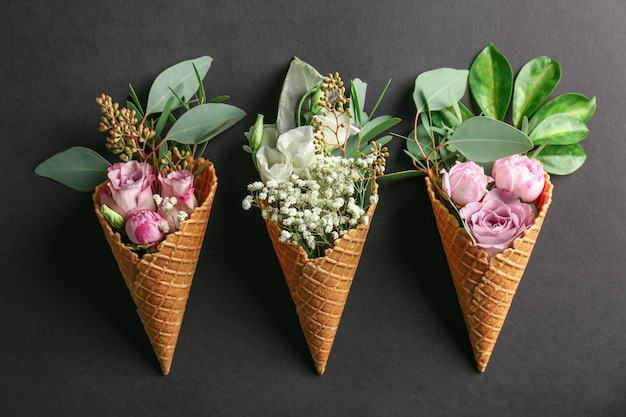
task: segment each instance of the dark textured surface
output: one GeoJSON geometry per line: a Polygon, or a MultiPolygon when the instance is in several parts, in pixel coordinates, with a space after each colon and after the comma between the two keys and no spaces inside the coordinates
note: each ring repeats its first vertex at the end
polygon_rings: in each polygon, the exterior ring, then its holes
{"type": "MultiPolygon", "coordinates": [[[[464,1],[295,2],[291,1],[96,1],[34,1],[5,3],[0,17],[0,111],[2,115],[2,290],[0,294],[0,355],[4,361],[0,379],[0,414],[4,416],[419,416],[620,416],[626,413],[626,303],[624,202],[626,193],[624,99],[626,91],[626,7],[622,0],[464,1]],[[590,158],[575,175],[554,178],[553,202],[485,374],[477,371],[422,179],[380,184],[381,197],[324,376],[317,376],[260,213],[240,209],[248,184],[257,178],[248,154],[242,151],[243,135],[259,113],[274,121],[280,87],[292,56],[297,56],[324,73],[339,71],[344,79],[359,77],[369,84],[370,103],[390,77],[393,81],[378,112],[404,118],[395,131],[404,135],[411,130],[414,109],[411,97],[415,77],[424,70],[445,66],[467,69],[475,55],[491,41],[509,58],[514,70],[536,55],[547,55],[561,63],[564,72],[556,93],[577,92],[598,98],[598,111],[588,125],[591,133],[583,143],[590,158]],[[214,163],[220,181],[170,375],[162,376],[129,294],[94,214],[90,195],[69,190],[32,173],[36,165],[53,154],[77,144],[104,152],[104,135],[97,130],[99,114],[95,98],[104,92],[123,103],[130,83],[144,96],[156,74],[174,63],[203,55],[215,58],[205,83],[209,96],[230,94],[229,102],[247,111],[247,118],[209,144],[206,154],[214,163]]],[[[390,148],[389,172],[411,167],[397,140],[390,148]]]]}

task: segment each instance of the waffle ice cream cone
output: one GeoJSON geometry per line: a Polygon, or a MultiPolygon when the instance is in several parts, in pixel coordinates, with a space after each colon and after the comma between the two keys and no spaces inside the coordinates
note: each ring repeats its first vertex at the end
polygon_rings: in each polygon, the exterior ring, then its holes
{"type": "Polygon", "coordinates": [[[217,185],[217,179],[213,165],[210,161],[194,182],[195,193],[200,205],[193,212],[188,219],[181,223],[179,230],[170,234],[160,244],[156,253],[144,254],[141,258],[121,241],[120,234],[114,232],[100,210],[99,188],[106,186],[106,183],[101,184],[93,195],[96,214],[131,295],[164,375],[169,373],[191,286],[209,218],[217,185]]]}
{"type": "Polygon", "coordinates": [[[478,370],[484,373],[527,264],[551,202],[553,186],[546,172],[544,190],[535,203],[538,211],[534,225],[527,229],[523,235],[515,240],[512,247],[488,259],[486,252],[475,246],[464,228],[460,226],[458,220],[437,197],[431,179],[426,177],[427,192],[431,201],[437,225],[472,347],[478,370]]]}
{"type": "Polygon", "coordinates": [[[310,260],[301,246],[290,242],[279,242],[281,230],[277,224],[269,219],[264,220],[297,312],[298,318],[317,371],[320,375],[324,373],[354,276],[358,266],[376,206],[372,204],[366,213],[369,219],[368,225],[362,224],[336,241],[333,248],[327,250],[325,256],[310,260]]]}

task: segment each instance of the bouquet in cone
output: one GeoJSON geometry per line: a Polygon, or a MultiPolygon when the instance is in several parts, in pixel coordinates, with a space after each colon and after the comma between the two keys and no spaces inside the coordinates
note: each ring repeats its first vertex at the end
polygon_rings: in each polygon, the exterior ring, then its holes
{"type": "Polygon", "coordinates": [[[243,200],[243,208],[259,207],[277,256],[317,371],[320,375],[324,373],[362,252],[378,199],[377,178],[383,175],[387,153],[386,144],[392,136],[376,137],[401,121],[393,116],[373,116],[389,82],[369,115],[364,110],[367,84],[359,79],[351,80],[348,94],[338,73],[322,76],[315,68],[295,57],[291,63],[282,87],[276,123],[266,124],[261,114],[247,134],[249,145],[244,147],[250,154],[261,179],[248,186],[249,195],[243,200]]]}
{"type": "Polygon", "coordinates": [[[566,175],[576,171],[587,158],[580,143],[588,134],[586,123],[595,113],[596,100],[576,93],[563,94],[545,102],[559,82],[561,74],[560,64],[546,56],[539,56],[525,63],[515,77],[506,57],[491,44],[478,53],[469,70],[442,68],[424,72],[416,78],[413,96],[417,111],[413,132],[408,136],[406,153],[411,156],[416,170],[392,175],[424,174],[428,193],[478,368],[482,373],[486,369],[551,202],[553,187],[549,174],[566,175]],[[468,86],[473,110],[461,102],[468,86]]]}
{"type": "Polygon", "coordinates": [[[131,85],[130,99],[124,108],[104,94],[96,99],[102,113],[99,131],[108,132],[106,147],[122,161],[112,164],[96,152],[84,147],[74,147],[53,156],[39,165],[34,172],[79,191],[92,192],[96,214],[136,307],[164,375],[169,373],[217,186],[217,178],[213,164],[201,156],[210,140],[238,122],[245,114],[242,110],[221,102],[229,97],[223,96],[207,100],[202,82],[212,64],[212,58],[204,56],[176,64],[162,72],[153,82],[144,108],[131,85]]]}

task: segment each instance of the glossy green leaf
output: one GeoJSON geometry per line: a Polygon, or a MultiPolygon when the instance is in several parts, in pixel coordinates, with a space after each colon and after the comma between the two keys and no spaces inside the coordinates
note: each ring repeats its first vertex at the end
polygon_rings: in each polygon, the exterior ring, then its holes
{"type": "Polygon", "coordinates": [[[573,144],[569,145],[549,145],[542,149],[541,153],[536,155],[536,159],[541,162],[545,170],[551,174],[560,175],[569,175],[581,167],[585,162],[587,157],[584,150],[580,144],[573,144]]]}
{"type": "Polygon", "coordinates": [[[73,147],[54,155],[40,164],[35,169],[35,173],[41,176],[49,178],[77,191],[86,192],[93,192],[96,186],[105,181],[107,177],[107,169],[111,164],[96,152],[88,148],[82,147],[73,147]]]}
{"type": "Polygon", "coordinates": [[[552,145],[567,145],[576,143],[584,139],[587,135],[589,130],[583,121],[573,116],[561,113],[550,116],[536,126],[529,135],[534,144],[537,145],[548,142],[552,145]]]}
{"type": "Polygon", "coordinates": [[[491,117],[499,120],[503,120],[507,112],[511,99],[513,83],[513,73],[509,62],[504,55],[497,50],[492,43],[490,44],[477,55],[470,68],[468,82],[471,95],[477,105],[485,116],[491,117]]]}
{"type": "Polygon", "coordinates": [[[513,94],[512,113],[513,121],[513,125],[517,127],[525,116],[530,117],[537,108],[550,94],[559,82],[561,75],[561,70],[560,63],[551,59],[546,56],[538,56],[527,62],[520,70],[515,80],[513,94]]]}
{"type": "Polygon", "coordinates": [[[561,113],[573,116],[584,122],[588,122],[594,114],[596,109],[596,97],[589,98],[577,93],[568,93],[556,97],[540,107],[531,118],[529,128],[531,132],[537,125],[550,116],[561,113]]]}
{"type": "Polygon", "coordinates": [[[312,66],[296,57],[295,56],[292,60],[284,81],[279,99],[279,104],[277,116],[277,131],[278,135],[283,133],[296,127],[296,113],[299,101],[304,95],[323,79],[322,75],[312,66]]]}
{"type": "Polygon", "coordinates": [[[208,103],[201,105],[195,106],[185,113],[176,121],[167,134],[167,139],[173,141],[184,144],[199,144],[207,141],[231,127],[245,116],[245,112],[234,106],[222,103],[208,103]]]}
{"type": "Polygon", "coordinates": [[[361,132],[361,142],[366,144],[372,140],[379,135],[387,131],[397,124],[402,120],[398,118],[386,115],[375,118],[366,123],[361,132]]]}
{"type": "Polygon", "coordinates": [[[467,82],[469,71],[449,68],[440,68],[421,73],[416,79],[413,93],[413,97],[417,110],[421,113],[427,111],[438,111],[449,107],[461,100],[465,93],[467,86],[467,82]]]}
{"type": "MultiPolygon", "coordinates": [[[[198,74],[201,78],[205,77],[212,63],[212,58],[207,56],[203,56],[198,58],[181,62],[168,68],[156,77],[149,91],[146,112],[152,114],[162,112],[169,98],[177,96],[189,100],[196,92],[200,86],[198,80],[194,66],[197,70],[198,74]]],[[[173,105],[172,110],[176,108],[180,107],[180,103],[173,105]]]]}
{"type": "Polygon", "coordinates": [[[479,116],[469,119],[457,126],[449,141],[457,150],[460,153],[468,159],[477,162],[490,162],[509,155],[522,153],[526,152],[532,148],[532,143],[529,137],[519,130],[506,123],[490,118],[482,116],[479,116]]]}

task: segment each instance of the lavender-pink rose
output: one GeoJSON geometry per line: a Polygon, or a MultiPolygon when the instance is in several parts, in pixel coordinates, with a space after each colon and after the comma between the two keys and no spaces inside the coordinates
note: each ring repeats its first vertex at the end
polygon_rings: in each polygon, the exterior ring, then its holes
{"type": "Polygon", "coordinates": [[[186,170],[171,171],[165,178],[159,173],[158,179],[160,186],[160,196],[165,200],[159,206],[158,211],[168,222],[172,231],[178,229],[180,221],[189,216],[199,204],[194,193],[194,177],[192,173],[186,170]],[[181,212],[186,213],[181,216],[181,212]],[[170,202],[175,201],[173,205],[170,202]]]}
{"type": "Polygon", "coordinates": [[[456,205],[463,206],[469,203],[480,201],[488,191],[487,186],[494,179],[484,174],[484,168],[472,161],[462,162],[457,162],[450,169],[450,171],[442,170],[442,188],[456,205]]]}
{"type": "Polygon", "coordinates": [[[531,206],[520,201],[516,195],[495,187],[487,193],[481,202],[471,203],[460,209],[460,214],[465,222],[468,229],[474,238],[478,247],[486,251],[489,258],[509,247],[515,239],[523,234],[535,221],[531,206]]]}
{"type": "Polygon", "coordinates": [[[156,210],[156,206],[153,199],[152,184],[155,179],[152,166],[146,163],[134,161],[122,162],[116,163],[108,168],[108,176],[109,180],[108,185],[110,194],[101,188],[100,191],[100,199],[102,204],[105,204],[125,218],[127,217],[129,212],[140,209],[156,210]]]}
{"type": "Polygon", "coordinates": [[[513,155],[498,160],[494,162],[492,170],[492,175],[495,181],[496,187],[511,192],[525,202],[532,202],[537,199],[543,190],[545,183],[544,172],[541,163],[534,158],[530,158],[524,155],[513,155]]]}
{"type": "Polygon", "coordinates": [[[146,209],[139,209],[130,212],[126,221],[125,228],[126,233],[129,239],[136,244],[156,246],[163,238],[165,234],[163,229],[167,229],[167,224],[163,218],[156,212],[146,209]]]}

